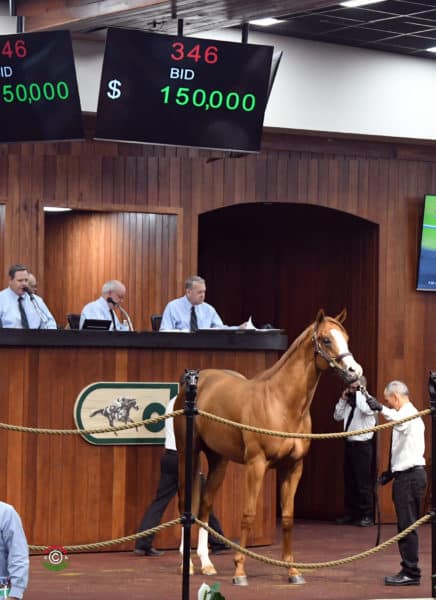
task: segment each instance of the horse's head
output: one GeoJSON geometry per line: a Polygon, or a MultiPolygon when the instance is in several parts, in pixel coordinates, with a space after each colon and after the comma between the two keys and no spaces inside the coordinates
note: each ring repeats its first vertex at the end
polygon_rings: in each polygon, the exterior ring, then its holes
{"type": "Polygon", "coordinates": [[[346,317],[346,311],[344,308],[341,313],[334,318],[326,316],[323,310],[319,310],[314,326],[313,341],[318,369],[325,370],[330,367],[340,374],[343,379],[348,383],[355,381],[362,375],[363,371],[362,367],[356,362],[348,346],[348,335],[342,324],[346,317]]]}

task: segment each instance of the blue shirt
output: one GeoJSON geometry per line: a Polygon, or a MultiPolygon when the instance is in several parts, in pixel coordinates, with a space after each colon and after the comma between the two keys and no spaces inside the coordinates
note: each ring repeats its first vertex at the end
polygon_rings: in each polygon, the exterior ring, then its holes
{"type": "Polygon", "coordinates": [[[28,583],[29,565],[29,552],[26,538],[19,515],[12,506],[6,503],[0,501],[0,578],[9,578],[11,583],[10,596],[18,598],[22,598],[28,583]]]}
{"type": "MultiPolygon", "coordinates": [[[[80,320],[79,328],[82,329],[85,319],[94,319],[107,320],[111,321],[110,331],[114,329],[110,308],[108,303],[102,296],[100,298],[87,304],[82,310],[80,320]]],[[[120,323],[114,310],[112,313],[115,320],[115,330],[126,330],[126,327],[120,323]]]]}
{"type": "Polygon", "coordinates": [[[160,331],[173,330],[190,331],[191,307],[195,306],[195,310],[197,318],[198,329],[219,328],[227,328],[216,311],[213,306],[205,302],[193,306],[185,295],[169,302],[164,310],[160,327],[160,331]]]}
{"type": "MultiPolygon", "coordinates": [[[[41,297],[33,293],[34,300],[38,308],[32,303],[29,294],[25,293],[23,297],[22,305],[27,317],[30,329],[57,329],[56,321],[41,297]],[[42,319],[38,311],[39,308],[45,319],[42,319]]],[[[14,292],[9,286],[0,292],[0,315],[1,323],[4,328],[23,328],[18,303],[19,295],[14,292]]]]}

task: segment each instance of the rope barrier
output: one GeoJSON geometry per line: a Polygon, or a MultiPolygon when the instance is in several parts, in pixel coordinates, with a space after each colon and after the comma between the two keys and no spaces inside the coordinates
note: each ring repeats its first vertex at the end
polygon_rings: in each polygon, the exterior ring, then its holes
{"type": "Polygon", "coordinates": [[[171,417],[183,415],[184,411],[181,409],[171,413],[139,421],[134,421],[133,423],[112,427],[89,429],[59,429],[37,428],[0,423],[0,429],[23,432],[43,434],[62,435],[81,434],[95,434],[120,431],[139,427],[157,423],[171,417]]]}
{"type": "MultiPolygon", "coordinates": [[[[431,519],[431,514],[426,514],[404,530],[381,544],[355,555],[331,561],[306,563],[283,561],[271,558],[251,551],[233,542],[209,527],[207,523],[203,522],[194,517],[194,522],[220,541],[230,546],[232,549],[258,561],[274,566],[286,568],[296,568],[302,570],[314,570],[322,568],[331,567],[347,564],[357,560],[366,558],[380,551],[397,542],[422,525],[431,519]]],[[[110,546],[132,541],[158,533],[165,529],[182,523],[182,517],[161,524],[153,528],[134,534],[111,540],[78,545],[62,546],[68,552],[77,552],[101,549],[110,546]]],[[[44,552],[50,548],[50,546],[36,545],[29,545],[29,550],[33,552],[44,552]]]]}
{"type": "MultiPolygon", "coordinates": [[[[431,414],[431,409],[425,409],[413,415],[397,420],[378,425],[371,428],[350,431],[326,433],[298,433],[284,432],[265,429],[243,424],[220,417],[199,409],[197,414],[226,425],[232,426],[236,428],[266,435],[287,438],[316,439],[334,439],[347,437],[391,428],[399,424],[424,416],[431,414]]],[[[0,422],[0,429],[14,431],[30,433],[47,434],[55,435],[94,434],[116,432],[157,423],[166,419],[184,415],[184,409],[179,410],[163,415],[123,425],[110,427],[90,429],[59,429],[37,428],[7,424],[0,422]]]]}
{"type": "MultiPolygon", "coordinates": [[[[134,534],[111,540],[80,545],[62,546],[66,551],[73,552],[77,552],[85,550],[93,550],[103,548],[111,545],[115,545],[153,535],[169,527],[182,523],[181,517],[178,518],[159,525],[153,528],[134,534]]],[[[29,550],[36,552],[44,552],[51,546],[29,545],[29,550]]]]}
{"type": "Polygon", "coordinates": [[[261,434],[285,438],[318,439],[331,439],[342,438],[391,428],[399,424],[427,415],[431,414],[431,409],[425,409],[413,415],[400,419],[392,421],[369,428],[351,431],[336,432],[323,434],[324,433],[290,433],[265,429],[239,423],[218,416],[198,409],[198,415],[205,417],[220,423],[244,430],[250,431],[261,434]]]}
{"type": "Polygon", "coordinates": [[[273,559],[250,551],[227,539],[219,534],[209,527],[207,523],[201,521],[196,518],[194,519],[196,524],[205,529],[216,538],[232,547],[236,551],[240,552],[253,559],[275,566],[287,568],[296,568],[302,570],[315,570],[321,568],[337,566],[347,564],[359,559],[363,559],[383,550],[390,545],[397,542],[403,538],[423,524],[431,519],[431,514],[426,514],[401,532],[377,546],[355,555],[336,560],[313,563],[290,562],[273,559]]]}

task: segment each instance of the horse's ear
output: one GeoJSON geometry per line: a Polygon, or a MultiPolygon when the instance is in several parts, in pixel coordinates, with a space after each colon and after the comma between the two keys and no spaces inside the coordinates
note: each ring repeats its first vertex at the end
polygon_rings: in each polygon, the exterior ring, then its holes
{"type": "Polygon", "coordinates": [[[347,310],[348,309],[344,308],[343,309],[335,318],[338,322],[342,324],[345,320],[347,316],[347,310]]]}
{"type": "Polygon", "coordinates": [[[320,309],[318,312],[315,320],[318,325],[324,320],[325,316],[324,309],[320,309]]]}

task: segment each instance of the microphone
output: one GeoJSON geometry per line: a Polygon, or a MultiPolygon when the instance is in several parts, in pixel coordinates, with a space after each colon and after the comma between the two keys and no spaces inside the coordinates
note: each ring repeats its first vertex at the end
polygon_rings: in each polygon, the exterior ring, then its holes
{"type": "Polygon", "coordinates": [[[129,330],[130,331],[134,331],[133,325],[130,317],[126,310],[119,304],[116,303],[112,298],[113,297],[109,297],[105,300],[114,306],[114,307],[119,309],[121,313],[125,316],[128,324],[129,330]]]}
{"type": "Polygon", "coordinates": [[[26,286],[25,288],[24,286],[24,292],[27,293],[32,301],[34,300],[34,296],[30,289],[26,286]]]}
{"type": "Polygon", "coordinates": [[[118,307],[119,309],[126,318],[128,324],[129,330],[130,332],[134,331],[133,325],[129,315],[125,309],[120,305],[118,305],[118,307]]]}
{"type": "Polygon", "coordinates": [[[41,322],[40,328],[47,329],[48,329],[48,326],[49,320],[47,316],[41,308],[38,303],[34,295],[28,287],[26,287],[28,286],[24,287],[24,291],[28,294],[35,311],[39,317],[41,322]]]}

